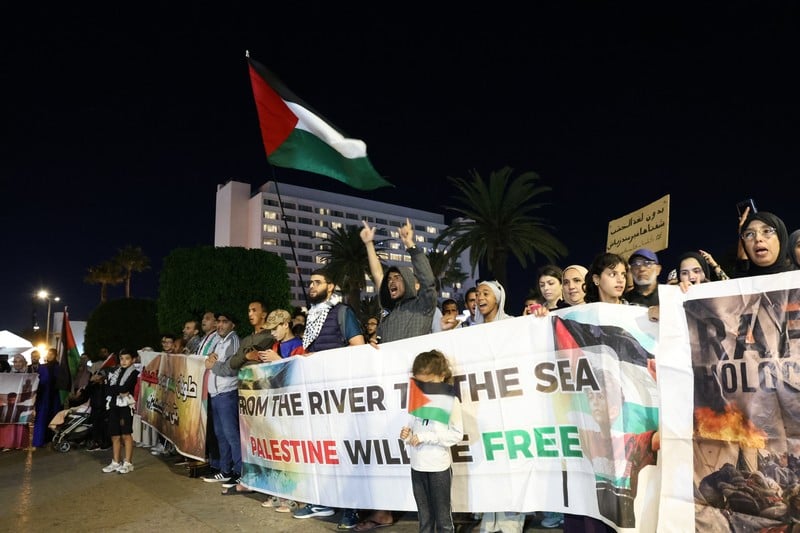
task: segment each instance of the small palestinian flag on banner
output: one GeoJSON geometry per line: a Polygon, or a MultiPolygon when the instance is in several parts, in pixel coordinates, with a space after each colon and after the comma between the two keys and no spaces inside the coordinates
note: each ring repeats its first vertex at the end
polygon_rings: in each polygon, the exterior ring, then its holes
{"type": "Polygon", "coordinates": [[[412,415],[419,418],[437,421],[448,425],[456,394],[454,387],[446,383],[424,382],[411,378],[409,386],[408,412],[412,415]]]}

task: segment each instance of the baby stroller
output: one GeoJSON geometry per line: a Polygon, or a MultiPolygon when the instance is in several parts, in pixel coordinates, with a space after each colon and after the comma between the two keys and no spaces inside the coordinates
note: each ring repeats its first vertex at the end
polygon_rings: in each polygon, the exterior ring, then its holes
{"type": "Polygon", "coordinates": [[[91,415],[91,408],[88,402],[79,406],[61,411],[54,417],[49,426],[55,433],[51,443],[54,450],[64,453],[68,452],[71,448],[73,443],[76,444],[82,443],[90,437],[92,426],[90,419],[91,415]]]}

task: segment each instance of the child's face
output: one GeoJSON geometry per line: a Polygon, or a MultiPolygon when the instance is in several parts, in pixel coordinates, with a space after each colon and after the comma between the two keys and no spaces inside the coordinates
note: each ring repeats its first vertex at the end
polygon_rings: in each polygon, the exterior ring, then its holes
{"type": "Polygon", "coordinates": [[[120,357],[120,365],[122,368],[126,368],[132,365],[133,359],[131,354],[121,354],[120,357]]]}
{"type": "Polygon", "coordinates": [[[425,382],[440,383],[444,381],[444,376],[442,375],[430,374],[425,373],[421,374],[413,374],[413,378],[421,382],[425,382]]]}

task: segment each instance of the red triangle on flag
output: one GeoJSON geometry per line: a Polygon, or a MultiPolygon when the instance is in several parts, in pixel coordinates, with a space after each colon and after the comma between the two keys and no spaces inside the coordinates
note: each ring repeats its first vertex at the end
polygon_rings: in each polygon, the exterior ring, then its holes
{"type": "Polygon", "coordinates": [[[412,412],[430,403],[430,399],[428,397],[418,386],[416,380],[412,378],[409,381],[409,389],[408,412],[412,412]]]}

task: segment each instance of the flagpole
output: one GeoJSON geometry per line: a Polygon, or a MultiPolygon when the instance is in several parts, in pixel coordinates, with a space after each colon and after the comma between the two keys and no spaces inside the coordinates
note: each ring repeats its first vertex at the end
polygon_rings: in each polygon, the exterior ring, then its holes
{"type": "Polygon", "coordinates": [[[275,174],[274,167],[272,167],[273,181],[279,206],[289,242],[295,266],[295,270],[303,293],[303,298],[306,303],[306,309],[310,309],[310,305],[306,291],[306,284],[304,283],[302,273],[299,264],[296,251],[291,234],[289,230],[288,222],[285,215],[283,203],[279,191],[278,182],[275,178],[275,174]]]}

